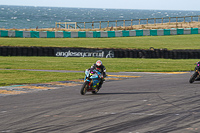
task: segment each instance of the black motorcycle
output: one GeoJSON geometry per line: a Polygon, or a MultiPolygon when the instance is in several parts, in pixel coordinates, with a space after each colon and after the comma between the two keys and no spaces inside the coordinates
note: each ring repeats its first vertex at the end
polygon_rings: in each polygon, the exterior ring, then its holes
{"type": "Polygon", "coordinates": [[[195,81],[200,80],[200,75],[199,77],[200,73],[200,61],[196,63],[195,71],[193,75],[191,77],[189,81],[191,83],[193,83],[195,81]]]}

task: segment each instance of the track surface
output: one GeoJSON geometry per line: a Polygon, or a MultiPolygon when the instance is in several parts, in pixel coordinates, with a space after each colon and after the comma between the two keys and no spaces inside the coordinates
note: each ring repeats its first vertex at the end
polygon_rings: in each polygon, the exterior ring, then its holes
{"type": "Polygon", "coordinates": [[[173,133],[200,133],[200,108],[199,104],[200,100],[200,82],[196,82],[193,84],[189,84],[188,80],[189,80],[191,73],[181,74],[168,74],[146,73],[113,73],[116,74],[138,76],[142,76],[138,78],[129,78],[122,80],[105,82],[100,92],[96,95],[89,93],[83,96],[79,94],[81,85],[75,86],[68,86],[53,90],[39,91],[23,94],[16,95],[0,96],[0,132],[15,133],[73,133],[147,133],[164,133],[168,132],[173,133]]]}

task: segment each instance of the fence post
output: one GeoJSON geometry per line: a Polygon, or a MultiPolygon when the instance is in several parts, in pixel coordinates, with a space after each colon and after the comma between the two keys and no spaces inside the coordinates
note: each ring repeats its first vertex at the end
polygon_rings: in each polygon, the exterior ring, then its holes
{"type": "Polygon", "coordinates": [[[125,19],[124,21],[124,25],[123,23],[124,27],[126,27],[125,24],[125,19]]]}
{"type": "Polygon", "coordinates": [[[198,17],[198,23],[200,20],[200,14],[198,17]]]}
{"type": "Polygon", "coordinates": [[[191,23],[193,20],[193,16],[191,16],[191,23]]]}
{"type": "Polygon", "coordinates": [[[140,24],[140,18],[139,20],[139,26],[140,24]]]}
{"type": "Polygon", "coordinates": [[[92,21],[92,29],[94,29],[94,21],[92,21]]]}
{"type": "Polygon", "coordinates": [[[170,24],[170,20],[171,18],[169,16],[169,26],[170,24]]]}
{"type": "Polygon", "coordinates": [[[101,21],[99,23],[100,25],[99,26],[101,30],[101,21]]]}
{"type": "Polygon", "coordinates": [[[163,24],[163,17],[162,19],[162,26],[163,24]]]}
{"type": "Polygon", "coordinates": [[[116,21],[116,29],[117,27],[117,19],[116,21]]]}
{"type": "Polygon", "coordinates": [[[65,29],[67,29],[67,22],[65,22],[65,29]]]}
{"type": "Polygon", "coordinates": [[[86,28],[85,25],[86,27],[85,23],[86,24],[84,21],[84,29],[86,28]]]}
{"type": "Polygon", "coordinates": [[[154,18],[154,25],[156,25],[156,18],[154,18]]]}
{"type": "Polygon", "coordinates": [[[148,24],[148,17],[147,19],[147,26],[148,24]]]}
{"type": "Polygon", "coordinates": [[[131,18],[131,27],[133,24],[133,20],[131,18]]]}
{"type": "Polygon", "coordinates": [[[184,24],[185,22],[185,15],[184,17],[184,24]]]}
{"type": "Polygon", "coordinates": [[[75,22],[75,29],[77,29],[77,22],[75,22]]]}
{"type": "Polygon", "coordinates": [[[109,26],[109,22],[108,20],[107,27],[108,29],[109,26]]]}

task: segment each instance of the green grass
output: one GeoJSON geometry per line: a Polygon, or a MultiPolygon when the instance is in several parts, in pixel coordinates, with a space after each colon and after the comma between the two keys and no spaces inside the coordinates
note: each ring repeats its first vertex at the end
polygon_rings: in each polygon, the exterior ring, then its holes
{"type": "Polygon", "coordinates": [[[200,44],[199,46],[200,38],[200,34],[192,34],[194,35],[189,35],[159,36],[153,36],[133,37],[126,37],[106,38],[0,38],[0,46],[32,46],[53,47],[76,47],[97,48],[109,48],[140,49],[148,49],[151,47],[158,49],[162,48],[166,48],[170,50],[175,49],[200,49],[200,44]]]}
{"type": "MultiPolygon", "coordinates": [[[[170,50],[175,49],[200,49],[200,34],[193,35],[187,35],[165,36],[155,36],[133,37],[109,38],[0,38],[0,46],[31,46],[54,47],[75,47],[98,48],[111,48],[148,49],[151,47],[158,49],[162,48],[166,48],[170,50]]],[[[9,69],[32,69],[55,70],[74,70],[83,71],[88,68],[99,59],[95,58],[79,58],[49,57],[0,57],[0,69],[8,69],[8,70],[4,70],[0,70],[0,86],[5,85],[19,84],[30,83],[38,83],[56,81],[68,80],[75,79],[79,79],[84,77],[84,73],[65,73],[43,72],[36,72],[13,70],[9,70],[9,69]]],[[[124,58],[103,58],[101,59],[106,67],[108,72],[162,72],[185,71],[190,71],[194,69],[194,63],[199,60],[193,59],[174,60],[172,59],[146,59],[124,58]]]]}
{"type": "MultiPolygon", "coordinates": [[[[84,79],[84,73],[69,73],[47,72],[36,72],[30,71],[8,70],[11,69],[30,69],[53,70],[70,70],[83,71],[88,68],[99,59],[97,58],[78,58],[74,57],[70,58],[58,57],[0,57],[0,71],[0,86],[6,85],[19,84],[42,83],[56,81],[62,81],[76,79],[84,79]]],[[[194,70],[195,65],[193,64],[199,60],[193,59],[184,59],[180,60],[166,59],[146,59],[124,58],[101,58],[102,62],[106,66],[107,72],[166,72],[189,71],[194,70]]]]}
{"type": "Polygon", "coordinates": [[[84,78],[84,73],[67,73],[51,72],[52,73],[46,72],[38,72],[28,71],[10,70],[0,70],[0,86],[14,85],[21,84],[41,83],[43,83],[55,81],[62,81],[69,80],[80,79],[80,77],[84,78]]]}
{"type": "MultiPolygon", "coordinates": [[[[88,68],[98,60],[98,58],[79,58],[73,57],[69,58],[63,57],[0,57],[0,69],[31,69],[52,70],[72,70],[83,71],[88,68]]],[[[150,72],[179,71],[188,71],[193,70],[194,66],[193,64],[199,60],[195,59],[183,59],[179,60],[169,59],[145,59],[125,58],[100,58],[107,69],[107,71],[112,72],[120,72],[129,71],[144,72],[142,71],[150,72]]]]}

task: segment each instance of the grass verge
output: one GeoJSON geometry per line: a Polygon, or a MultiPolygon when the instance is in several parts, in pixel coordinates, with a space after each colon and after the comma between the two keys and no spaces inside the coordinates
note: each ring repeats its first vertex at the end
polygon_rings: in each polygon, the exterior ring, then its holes
{"type": "MultiPolygon", "coordinates": [[[[199,60],[195,59],[175,59],[177,60],[171,59],[142,59],[136,58],[138,59],[132,58],[102,58],[100,59],[106,67],[109,72],[135,71],[138,72],[163,72],[184,71],[188,71],[193,70],[194,66],[193,64],[199,60]]],[[[79,58],[73,57],[69,58],[63,57],[0,57],[0,69],[31,69],[52,70],[72,70],[83,71],[87,68],[88,68],[98,60],[98,58],[79,58]]]]}
{"type": "MultiPolygon", "coordinates": [[[[107,71],[112,72],[128,72],[132,71],[141,72],[163,72],[184,71],[188,71],[193,70],[194,66],[193,64],[199,60],[195,59],[176,59],[178,60],[170,59],[142,59],[136,58],[138,59],[132,58],[100,58],[107,69],[107,71]]],[[[52,70],[72,70],[83,71],[87,68],[88,68],[98,60],[98,58],[79,58],[73,57],[69,58],[63,57],[0,57],[0,69],[31,69],[52,70]]]]}
{"type": "MultiPolygon", "coordinates": [[[[97,58],[80,58],[72,57],[74,58],[54,57],[0,57],[0,71],[0,86],[6,85],[19,84],[42,83],[56,81],[63,81],[67,80],[80,79],[84,77],[84,73],[69,73],[47,72],[39,72],[12,70],[8,69],[30,69],[53,70],[70,70],[83,71],[88,68],[99,59],[97,58]],[[6,68],[8,70],[2,70],[6,68]]],[[[145,59],[123,58],[101,58],[102,62],[106,66],[107,72],[170,72],[189,71],[194,70],[194,63],[198,61],[197,59],[183,59],[179,60],[167,59],[145,59]]]]}
{"type": "Polygon", "coordinates": [[[0,70],[0,86],[16,85],[21,84],[41,83],[53,82],[54,81],[60,81],[73,80],[77,79],[84,78],[84,73],[68,73],[50,72],[38,72],[28,71],[10,70],[0,70]]]}
{"type": "Polygon", "coordinates": [[[200,44],[199,46],[200,38],[200,34],[193,34],[191,35],[186,35],[156,36],[152,36],[132,37],[126,37],[106,38],[0,38],[0,46],[28,46],[26,47],[32,46],[53,47],[76,47],[95,48],[113,48],[134,49],[148,49],[151,47],[153,47],[157,49],[166,48],[170,50],[175,49],[200,49],[200,44]]]}

